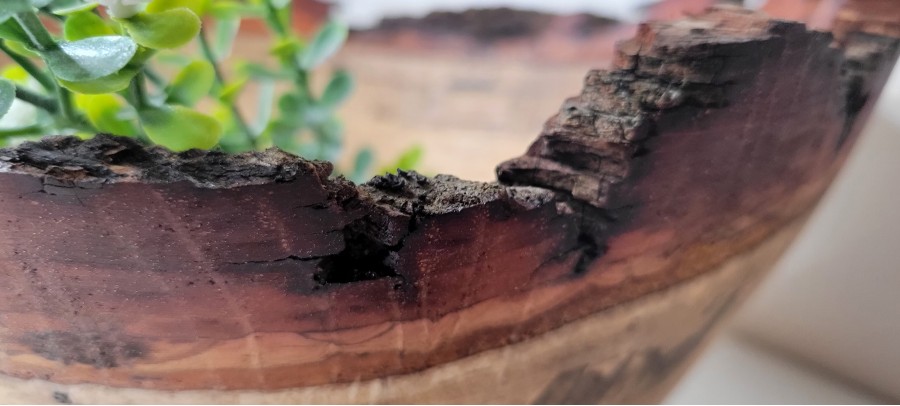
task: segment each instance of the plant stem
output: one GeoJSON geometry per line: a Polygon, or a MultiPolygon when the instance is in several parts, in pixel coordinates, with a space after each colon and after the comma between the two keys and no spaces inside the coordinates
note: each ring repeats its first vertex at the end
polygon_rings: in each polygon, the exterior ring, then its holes
{"type": "Polygon", "coordinates": [[[276,33],[280,38],[284,38],[287,36],[288,32],[286,28],[278,16],[278,10],[274,5],[271,0],[263,0],[266,7],[266,20],[268,24],[276,33]]]}
{"type": "Polygon", "coordinates": [[[215,75],[216,81],[219,86],[223,86],[225,81],[224,76],[206,36],[206,32],[204,27],[201,28],[198,38],[202,53],[205,59],[212,65],[215,75]]]}
{"type": "Polygon", "coordinates": [[[52,78],[45,73],[28,58],[13,51],[7,46],[3,40],[0,40],[0,49],[22,68],[48,91],[54,91],[56,86],[52,78]]]}
{"type": "Polygon", "coordinates": [[[14,18],[25,32],[28,36],[32,47],[39,51],[47,51],[53,49],[57,46],[51,35],[43,25],[35,13],[33,11],[29,12],[16,14],[14,18]]]}
{"type": "Polygon", "coordinates": [[[71,121],[80,121],[80,119],[77,115],[72,104],[71,93],[69,90],[61,86],[57,86],[57,93],[60,110],[65,118],[69,119],[71,121]]]}
{"type": "MultiPolygon", "coordinates": [[[[303,95],[308,100],[313,101],[314,99],[309,86],[309,77],[308,72],[299,65],[298,59],[299,55],[295,51],[288,57],[290,65],[295,76],[295,84],[303,95]]],[[[281,20],[278,16],[278,10],[271,0],[263,0],[266,7],[266,20],[269,26],[276,34],[279,38],[283,40],[288,38],[289,32],[281,20]]]]}
{"type": "MultiPolygon", "coordinates": [[[[226,80],[211,48],[207,39],[205,30],[202,26],[198,37],[202,53],[207,61],[212,65],[214,71],[216,84],[220,89],[224,88],[226,80]]],[[[243,117],[236,103],[230,103],[230,109],[235,121],[240,130],[245,136],[250,145],[256,148],[257,144],[257,138],[248,125],[246,121],[243,117]]]]}
{"type": "Polygon", "coordinates": [[[59,104],[54,100],[30,91],[18,86],[16,88],[16,98],[33,105],[46,111],[51,114],[56,114],[59,110],[59,104]]]}
{"type": "Polygon", "coordinates": [[[44,127],[36,124],[30,126],[8,129],[0,129],[0,139],[10,137],[27,135],[42,134],[44,131],[44,127]]]}
{"type": "Polygon", "coordinates": [[[129,89],[132,100],[132,103],[137,110],[143,109],[149,106],[150,104],[147,98],[146,88],[144,79],[145,79],[143,72],[139,72],[131,81],[129,89]]]}
{"type": "MultiPolygon", "coordinates": [[[[51,72],[49,76],[43,72],[28,59],[13,52],[4,44],[0,43],[0,48],[33,77],[47,90],[56,94],[56,100],[42,96],[25,89],[17,87],[16,92],[16,97],[45,110],[52,115],[61,114],[61,118],[57,117],[57,123],[64,128],[68,128],[91,132],[96,131],[90,123],[80,114],[74,108],[72,104],[72,95],[69,90],[57,84],[51,72]]],[[[46,52],[54,49],[58,46],[35,12],[31,11],[17,14],[13,17],[23,31],[27,34],[30,46],[40,52],[46,52]]]]}
{"type": "Polygon", "coordinates": [[[49,7],[43,7],[38,10],[40,13],[61,23],[65,22],[66,18],[65,16],[55,14],[52,11],[49,7]]]}
{"type": "Polygon", "coordinates": [[[97,131],[91,123],[78,111],[74,107],[72,103],[72,93],[67,89],[60,85],[56,87],[57,100],[58,106],[64,120],[63,124],[67,127],[77,129],[82,131],[96,133],[97,131]]]}
{"type": "MultiPolygon", "coordinates": [[[[141,110],[152,106],[147,96],[147,92],[144,72],[142,69],[132,80],[129,85],[128,91],[122,94],[131,105],[136,109],[140,115],[141,110]]],[[[137,139],[148,144],[152,144],[145,133],[141,129],[137,134],[137,139]]]]}
{"type": "Polygon", "coordinates": [[[149,67],[149,65],[145,65],[143,68],[143,72],[148,80],[156,86],[160,90],[164,90],[167,86],[164,78],[158,73],[149,67]]]}

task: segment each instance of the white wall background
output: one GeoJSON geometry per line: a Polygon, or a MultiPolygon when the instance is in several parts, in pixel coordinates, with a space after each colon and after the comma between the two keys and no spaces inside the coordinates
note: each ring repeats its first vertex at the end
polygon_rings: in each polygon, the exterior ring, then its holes
{"type": "Polygon", "coordinates": [[[654,3],[656,0],[414,0],[331,0],[336,6],[336,16],[356,28],[367,28],[377,23],[381,18],[397,16],[420,17],[431,11],[439,10],[446,11],[460,11],[470,8],[499,7],[506,6],[563,14],[585,12],[631,21],[639,19],[639,6],[654,3]]]}

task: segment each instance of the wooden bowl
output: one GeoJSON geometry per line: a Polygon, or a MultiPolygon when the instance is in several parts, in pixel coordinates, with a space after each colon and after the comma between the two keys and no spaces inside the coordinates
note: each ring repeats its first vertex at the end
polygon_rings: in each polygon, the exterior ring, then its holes
{"type": "Polygon", "coordinates": [[[497,183],[472,182],[445,175],[429,178],[408,171],[376,178],[362,186],[330,177],[331,164],[308,161],[272,150],[235,156],[196,151],[179,154],[144,148],[125,138],[102,136],[84,142],[71,138],[51,138],[0,151],[0,267],[6,288],[0,291],[0,399],[39,403],[237,403],[553,403],[652,402],[660,400],[723,318],[744,298],[791,241],[842,164],[898,54],[898,39],[858,24],[833,41],[832,35],[738,9],[722,8],[680,22],[643,24],[637,37],[621,45],[613,70],[589,72],[582,94],[566,101],[525,155],[499,165],[497,183]]]}

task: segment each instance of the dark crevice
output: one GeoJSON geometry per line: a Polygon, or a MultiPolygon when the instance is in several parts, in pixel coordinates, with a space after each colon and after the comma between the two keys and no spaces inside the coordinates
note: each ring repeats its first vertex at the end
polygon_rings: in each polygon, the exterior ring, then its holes
{"type": "Polygon", "coordinates": [[[606,210],[582,203],[572,202],[571,204],[579,206],[578,215],[578,234],[576,238],[576,245],[581,251],[579,258],[573,268],[572,272],[575,276],[585,274],[596,260],[606,254],[608,247],[605,241],[610,230],[616,224],[617,219],[606,210]]]}
{"type": "Polygon", "coordinates": [[[237,265],[260,264],[270,264],[291,261],[311,261],[323,258],[324,257],[303,257],[295,255],[292,255],[287,257],[270,260],[256,260],[237,262],[228,262],[227,265],[237,265]]]}
{"type": "Polygon", "coordinates": [[[340,284],[394,277],[399,277],[394,268],[393,261],[402,245],[394,246],[387,246],[374,239],[370,236],[360,232],[358,228],[348,227],[345,231],[345,240],[346,246],[344,250],[337,254],[323,258],[318,265],[319,271],[312,277],[319,285],[324,286],[331,284],[340,284]]]}
{"type": "Polygon", "coordinates": [[[73,404],[73,403],[68,394],[64,392],[58,391],[54,391],[53,393],[53,397],[56,402],[60,404],[73,404]]]}
{"type": "Polygon", "coordinates": [[[597,259],[603,256],[607,250],[607,246],[599,242],[597,237],[589,232],[582,230],[578,235],[573,245],[563,251],[544,260],[539,265],[535,267],[532,273],[539,271],[549,264],[558,262],[567,258],[574,254],[578,254],[578,259],[572,270],[572,274],[576,276],[582,275],[587,272],[591,264],[597,259]]]}
{"type": "Polygon", "coordinates": [[[576,275],[580,275],[585,273],[593,262],[607,251],[607,246],[599,241],[596,235],[590,233],[582,232],[577,236],[577,244],[581,251],[581,254],[572,272],[576,275]]]}
{"type": "Polygon", "coordinates": [[[868,100],[868,95],[862,94],[862,80],[853,80],[859,78],[851,78],[848,85],[846,104],[846,118],[841,132],[837,140],[836,146],[836,150],[841,150],[846,141],[848,140],[851,134],[858,115],[868,100]]]}
{"type": "Polygon", "coordinates": [[[555,194],[547,190],[532,188],[510,188],[494,183],[485,183],[462,180],[448,175],[439,175],[429,178],[415,172],[401,170],[396,173],[376,177],[359,187],[362,197],[372,206],[367,209],[367,215],[349,224],[344,230],[345,248],[340,253],[323,258],[318,265],[319,271],[313,277],[320,286],[386,278],[397,278],[400,286],[407,283],[402,273],[397,270],[397,260],[406,238],[417,230],[420,219],[460,211],[498,201],[504,202],[515,211],[541,206],[557,198],[555,194]]]}
{"type": "Polygon", "coordinates": [[[368,215],[349,224],[344,230],[345,248],[339,253],[323,258],[318,264],[319,271],[313,276],[316,283],[322,286],[388,278],[403,278],[396,271],[397,252],[403,247],[403,241],[415,228],[415,218],[424,203],[424,193],[416,191],[429,183],[429,179],[415,172],[400,171],[396,174],[389,174],[375,177],[360,188],[368,188],[371,206],[368,215]]]}
{"type": "Polygon", "coordinates": [[[856,32],[845,40],[845,58],[841,72],[844,79],[845,105],[845,113],[846,117],[843,130],[838,139],[836,149],[841,150],[853,131],[857,118],[869,101],[873,84],[869,83],[876,74],[878,69],[884,65],[885,58],[896,58],[900,44],[900,40],[871,34],[856,32]]]}

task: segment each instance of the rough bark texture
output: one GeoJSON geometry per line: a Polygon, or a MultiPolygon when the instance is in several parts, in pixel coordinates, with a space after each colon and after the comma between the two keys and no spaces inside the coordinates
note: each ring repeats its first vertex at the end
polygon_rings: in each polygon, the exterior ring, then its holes
{"type": "MultiPolygon", "coordinates": [[[[346,383],[356,392],[358,383],[432,370],[553,336],[551,332],[643,297],[661,297],[675,285],[728,271],[730,284],[704,284],[710,295],[676,296],[670,318],[690,317],[693,332],[678,331],[670,341],[620,340],[601,371],[571,364],[554,379],[526,384],[545,389],[527,402],[630,401],[671,381],[719,318],[762,271],[760,262],[735,260],[801,220],[823,192],[841,164],[898,54],[897,38],[849,30],[836,45],[828,33],[808,31],[799,23],[770,20],[758,14],[726,7],[681,22],[644,24],[636,38],[621,45],[614,70],[589,72],[582,94],[565,102],[527,153],[498,167],[499,184],[470,182],[443,175],[431,179],[409,171],[377,178],[361,186],[330,177],[330,164],[304,160],[274,151],[231,156],[210,152],[169,153],[140,147],[126,139],[102,136],[83,142],[60,137],[0,151],[0,266],[7,289],[0,291],[0,373],[72,385],[91,383],[117,388],[268,390],[346,383]]],[[[665,317],[643,319],[633,314],[636,331],[664,338],[665,317]]],[[[453,400],[435,388],[428,401],[453,400]]],[[[579,358],[575,347],[553,359],[579,358]]],[[[498,370],[495,379],[502,382],[508,372],[498,370]]]]}

